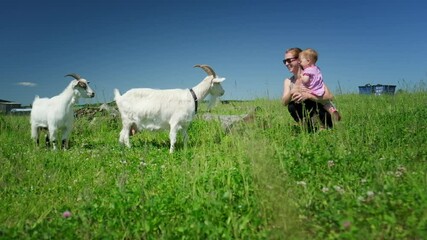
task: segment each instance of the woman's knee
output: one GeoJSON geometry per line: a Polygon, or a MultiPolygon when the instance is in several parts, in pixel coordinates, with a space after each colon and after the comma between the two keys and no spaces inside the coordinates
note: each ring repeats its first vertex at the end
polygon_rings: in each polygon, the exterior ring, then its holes
{"type": "Polygon", "coordinates": [[[330,114],[325,110],[323,108],[319,108],[319,116],[321,121],[323,125],[329,128],[332,128],[333,126],[332,118],[330,114]]]}
{"type": "Polygon", "coordinates": [[[293,102],[292,102],[288,104],[288,110],[293,119],[297,122],[301,121],[300,111],[299,111],[300,109],[298,105],[297,105],[293,102]]]}

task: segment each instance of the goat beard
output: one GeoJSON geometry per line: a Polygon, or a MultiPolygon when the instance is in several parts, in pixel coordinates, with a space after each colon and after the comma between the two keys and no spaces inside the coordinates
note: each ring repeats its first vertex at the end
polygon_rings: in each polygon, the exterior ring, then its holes
{"type": "Polygon", "coordinates": [[[210,98],[208,106],[208,111],[210,111],[219,101],[220,100],[218,96],[216,96],[210,95],[210,98]]]}

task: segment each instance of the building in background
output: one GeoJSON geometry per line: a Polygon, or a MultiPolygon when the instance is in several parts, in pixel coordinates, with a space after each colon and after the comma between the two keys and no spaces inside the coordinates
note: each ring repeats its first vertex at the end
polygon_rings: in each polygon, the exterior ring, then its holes
{"type": "Polygon", "coordinates": [[[0,99],[0,113],[11,113],[9,112],[13,109],[19,109],[21,108],[21,104],[19,103],[6,100],[0,99]]]}
{"type": "Polygon", "coordinates": [[[378,95],[386,94],[393,95],[395,92],[396,85],[387,85],[377,84],[375,85],[367,84],[364,86],[359,86],[359,94],[364,94],[369,95],[373,94],[378,95]]]}

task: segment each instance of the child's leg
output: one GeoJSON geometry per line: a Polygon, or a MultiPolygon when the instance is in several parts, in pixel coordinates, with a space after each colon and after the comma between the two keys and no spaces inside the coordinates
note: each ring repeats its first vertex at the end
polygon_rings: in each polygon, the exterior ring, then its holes
{"type": "Polygon", "coordinates": [[[337,109],[331,101],[328,102],[323,105],[325,110],[329,112],[331,115],[334,121],[339,121],[341,120],[341,116],[338,111],[337,109]]]}

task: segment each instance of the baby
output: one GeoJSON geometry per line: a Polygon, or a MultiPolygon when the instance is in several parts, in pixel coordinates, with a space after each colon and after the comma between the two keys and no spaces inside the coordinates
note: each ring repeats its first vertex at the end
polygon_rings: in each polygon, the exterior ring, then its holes
{"type": "MultiPolygon", "coordinates": [[[[303,51],[299,54],[299,61],[302,69],[301,70],[300,77],[303,84],[309,91],[312,94],[319,97],[323,96],[325,92],[325,88],[323,79],[322,74],[320,70],[316,65],[317,60],[318,56],[317,52],[313,49],[308,48],[303,51]]],[[[335,121],[340,121],[341,117],[338,111],[332,102],[333,101],[326,100],[319,103],[323,104],[325,110],[329,112],[335,121]]]]}

